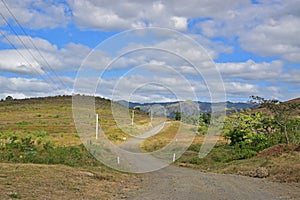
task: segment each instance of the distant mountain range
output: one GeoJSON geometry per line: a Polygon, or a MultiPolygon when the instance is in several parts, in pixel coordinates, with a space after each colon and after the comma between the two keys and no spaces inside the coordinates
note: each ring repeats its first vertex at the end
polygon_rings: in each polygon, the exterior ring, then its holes
{"type": "Polygon", "coordinates": [[[116,102],[126,107],[133,108],[137,108],[145,112],[150,112],[151,108],[155,115],[164,115],[170,117],[174,117],[176,112],[191,113],[197,114],[197,115],[201,113],[209,113],[212,111],[212,107],[217,110],[219,108],[224,108],[225,106],[227,114],[228,113],[236,111],[234,110],[238,110],[255,107],[253,106],[255,105],[248,103],[244,103],[240,102],[236,103],[228,101],[226,102],[215,103],[190,101],[180,102],[179,101],[175,102],[167,102],[147,103],[143,103],[129,102],[123,100],[119,101],[116,102]]]}

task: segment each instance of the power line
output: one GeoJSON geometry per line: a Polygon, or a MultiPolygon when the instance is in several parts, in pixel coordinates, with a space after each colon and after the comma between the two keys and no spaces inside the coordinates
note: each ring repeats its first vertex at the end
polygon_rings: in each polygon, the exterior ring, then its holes
{"type": "MultiPolygon", "coordinates": [[[[16,47],[5,35],[1,30],[0,33],[8,42],[17,52],[27,63],[36,73],[40,75],[40,76],[45,82],[49,83],[49,85],[51,88],[56,90],[58,88],[54,88],[54,86],[48,82],[45,78],[43,78],[41,73],[35,69],[32,65],[27,59],[16,47]]],[[[2,16],[1,12],[0,15],[2,16]]]]}
{"type": "MultiPolygon", "coordinates": [[[[43,77],[41,73],[35,69],[32,65],[27,59],[16,47],[5,35],[1,30],[0,33],[8,42],[17,52],[27,63],[36,73],[40,75],[40,76],[45,82],[49,83],[49,87],[50,87],[55,90],[59,88],[57,87],[58,88],[53,87],[56,85],[54,83],[54,85],[52,84],[44,78],[43,77]]],[[[0,14],[1,16],[1,12],[0,14]]]]}
{"type": "MultiPolygon", "coordinates": [[[[2,38],[3,36],[16,51],[17,49],[18,54],[32,67],[33,67],[23,54],[19,51],[16,47],[5,35],[1,30],[0,32],[2,36],[2,38]]],[[[35,68],[33,68],[37,73],[41,75],[35,68]]],[[[2,16],[1,12],[0,15],[2,16]]]]}
{"type": "MultiPolygon", "coordinates": [[[[66,86],[63,82],[59,77],[55,71],[54,71],[49,63],[45,58],[41,52],[34,43],[31,38],[27,33],[19,22],[18,20],[13,13],[12,13],[7,4],[4,0],[1,0],[4,5],[5,6],[7,10],[13,18],[14,20],[18,25],[22,31],[28,38],[28,39],[32,45],[38,53],[42,59],[46,64],[51,72],[55,75],[61,84],[66,87],[66,86]]],[[[11,26],[2,14],[1,15],[2,17],[13,31],[19,40],[28,51],[32,57],[33,57],[35,61],[39,63],[36,58],[32,53],[31,51],[25,44],[21,39],[16,32],[11,26]]]]}

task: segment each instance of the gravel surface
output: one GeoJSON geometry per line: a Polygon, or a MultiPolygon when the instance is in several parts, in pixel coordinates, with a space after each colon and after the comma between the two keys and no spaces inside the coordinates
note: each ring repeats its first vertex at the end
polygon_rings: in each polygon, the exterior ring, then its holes
{"type": "MultiPolygon", "coordinates": [[[[252,178],[251,177],[223,174],[204,173],[196,170],[174,166],[169,166],[165,168],[157,171],[137,175],[141,181],[139,185],[140,189],[124,196],[124,199],[137,200],[203,200],[249,200],[272,200],[281,199],[285,200],[292,199],[300,199],[300,184],[288,184],[271,182],[264,179],[252,178]]],[[[131,152],[140,153],[140,145],[144,139],[159,132],[163,128],[165,124],[163,124],[144,134],[139,138],[133,138],[125,142],[121,147],[131,152]]],[[[159,163],[151,156],[139,158],[135,155],[128,155],[126,156],[127,161],[142,171],[148,167],[153,167],[152,165],[159,163]]]]}
{"type": "Polygon", "coordinates": [[[263,179],[253,178],[242,176],[223,174],[204,173],[196,170],[173,166],[170,166],[159,171],[138,175],[141,179],[141,189],[138,191],[130,195],[127,199],[137,200],[143,199],[147,200],[168,199],[176,200],[189,199],[206,200],[210,199],[225,200],[253,200],[296,199],[300,199],[300,184],[289,184],[270,182],[263,179]]]}

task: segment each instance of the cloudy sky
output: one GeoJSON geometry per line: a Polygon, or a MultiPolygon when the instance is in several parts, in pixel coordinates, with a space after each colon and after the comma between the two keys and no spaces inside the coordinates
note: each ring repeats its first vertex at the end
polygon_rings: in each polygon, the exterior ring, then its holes
{"type": "Polygon", "coordinates": [[[300,1],[296,0],[285,1],[273,0],[197,0],[173,1],[105,0],[0,0],[0,99],[10,95],[16,98],[78,93],[91,93],[108,98],[147,102],[156,101],[169,101],[186,99],[211,100],[216,101],[225,99],[232,101],[246,101],[250,95],[256,95],[283,100],[300,97],[300,1]]]}

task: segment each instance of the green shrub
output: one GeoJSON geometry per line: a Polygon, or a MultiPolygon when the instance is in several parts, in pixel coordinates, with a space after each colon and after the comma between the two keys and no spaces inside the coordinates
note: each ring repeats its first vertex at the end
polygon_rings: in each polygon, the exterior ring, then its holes
{"type": "Polygon", "coordinates": [[[15,199],[21,199],[21,195],[17,193],[12,193],[7,195],[10,196],[8,197],[15,199]]]}
{"type": "Polygon", "coordinates": [[[19,126],[32,124],[32,122],[26,121],[20,121],[16,123],[18,126],[19,124],[19,126]]]}
{"type": "Polygon", "coordinates": [[[191,144],[188,148],[189,151],[199,152],[201,145],[197,144],[191,144]]]}
{"type": "Polygon", "coordinates": [[[56,146],[52,143],[50,141],[42,142],[41,137],[37,138],[38,142],[34,141],[31,136],[23,137],[9,134],[10,138],[9,142],[5,143],[0,149],[0,161],[15,162],[31,163],[50,164],[62,164],[72,166],[77,166],[92,165],[96,166],[100,164],[86,149],[83,145],[62,147],[63,146],[56,146]]]}

